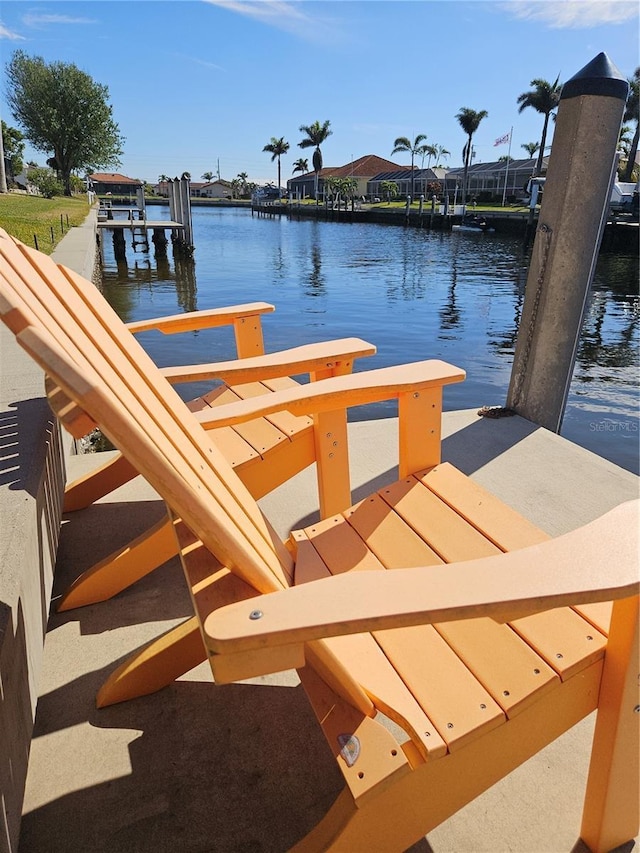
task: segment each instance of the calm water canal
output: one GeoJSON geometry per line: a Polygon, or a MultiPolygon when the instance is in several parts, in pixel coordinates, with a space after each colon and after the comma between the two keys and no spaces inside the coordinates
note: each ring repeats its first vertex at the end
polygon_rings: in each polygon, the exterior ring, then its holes
{"type": "MultiPolygon", "coordinates": [[[[275,303],[277,312],[262,318],[268,351],[331,338],[357,336],[376,344],[378,355],[360,362],[360,369],[435,357],[457,364],[467,370],[467,381],[444,390],[446,410],[505,404],[529,261],[518,238],[445,232],[432,232],[379,225],[349,224],[252,217],[248,210],[200,208],[193,211],[195,262],[165,261],[127,248],[127,264],[116,264],[109,237],[105,241],[104,294],[125,321],[256,300],[275,303]]],[[[599,260],[562,430],[563,436],[638,474],[639,467],[639,434],[638,402],[640,309],[637,256],[602,254],[599,260]]],[[[168,337],[151,331],[138,338],[160,365],[191,363],[228,358],[234,344],[230,330],[215,330],[168,337]]],[[[356,418],[372,418],[396,414],[392,403],[357,410],[356,418]]],[[[203,388],[193,385],[179,388],[185,399],[203,388]]],[[[155,208],[153,218],[169,218],[168,211],[155,208]]]]}

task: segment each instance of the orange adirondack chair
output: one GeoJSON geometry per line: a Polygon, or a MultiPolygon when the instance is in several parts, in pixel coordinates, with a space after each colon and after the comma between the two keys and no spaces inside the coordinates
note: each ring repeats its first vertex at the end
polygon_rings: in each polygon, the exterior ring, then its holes
{"type": "MultiPolygon", "coordinates": [[[[107,319],[113,347],[133,346],[130,335],[154,329],[169,334],[233,324],[238,359],[232,361],[167,368],[161,371],[170,383],[221,380],[223,384],[187,404],[191,411],[210,411],[213,407],[298,385],[289,375],[309,373],[311,380],[350,372],[355,358],[376,353],[374,345],[352,338],[314,344],[265,355],[260,316],[275,309],[267,303],[253,303],[123,324],[93,285],[74,275],[74,287],[107,319]]],[[[240,426],[215,429],[214,440],[255,498],[263,496],[315,461],[314,422],[309,416],[292,417],[284,412],[268,418],[258,418],[240,426]]],[[[167,519],[163,519],[123,548],[118,549],[83,572],[61,598],[57,606],[60,611],[105,600],[131,585],[178,553],[175,536],[167,519]]],[[[54,337],[72,338],[78,347],[90,346],[86,331],[71,316],[62,321],[60,304],[65,305],[72,285],[47,256],[32,253],[27,261],[9,238],[0,243],[0,257],[6,265],[4,275],[23,275],[34,286],[34,293],[41,292],[40,311],[54,337]],[[44,298],[44,288],[51,291],[49,301],[44,298]]],[[[119,452],[97,469],[67,485],[63,510],[80,510],[138,475],[136,467],[119,452]]],[[[76,406],[69,406],[64,419],[65,426],[78,439],[94,428],[96,423],[76,406]]],[[[50,382],[45,383],[50,400],[60,394],[60,389],[50,382]]]]}
{"type": "MultiPolygon", "coordinates": [[[[607,851],[633,838],[638,830],[638,714],[638,501],[623,505],[592,524],[550,542],[526,520],[440,459],[439,428],[443,385],[463,380],[464,371],[436,360],[331,378],[208,413],[190,413],[150,361],[133,379],[128,351],[113,353],[100,319],[74,299],[68,309],[87,322],[96,345],[89,365],[85,353],[67,350],[42,325],[31,297],[0,278],[0,313],[19,341],[65,393],[91,417],[164,498],[171,514],[202,635],[217,683],[295,667],[345,780],[345,789],[327,815],[295,849],[402,851],[597,707],[598,714],[581,835],[592,851],[607,851]],[[199,423],[230,424],[273,411],[310,412],[341,426],[345,406],[396,397],[400,418],[400,481],[281,542],[214,442],[203,436],[199,423]],[[408,739],[401,743],[375,716],[380,711],[403,729],[408,739]]],[[[343,479],[346,448],[326,437],[317,458],[335,497],[349,490],[343,479]]],[[[165,665],[158,648],[138,669],[165,665]]]]}

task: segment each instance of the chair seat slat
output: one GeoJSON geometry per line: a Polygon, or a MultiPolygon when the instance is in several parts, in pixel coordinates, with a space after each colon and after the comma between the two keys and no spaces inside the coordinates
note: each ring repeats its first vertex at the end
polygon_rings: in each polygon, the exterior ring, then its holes
{"type": "Polygon", "coordinates": [[[379,494],[420,536],[446,562],[455,562],[498,554],[500,550],[414,477],[408,477],[380,490],[379,494]]]}

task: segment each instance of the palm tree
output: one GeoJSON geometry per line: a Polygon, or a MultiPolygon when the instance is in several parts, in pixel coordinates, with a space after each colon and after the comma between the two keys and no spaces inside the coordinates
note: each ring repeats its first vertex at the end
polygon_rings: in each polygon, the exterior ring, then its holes
{"type": "Polygon", "coordinates": [[[308,126],[303,125],[299,127],[300,132],[306,134],[306,137],[298,143],[299,147],[304,148],[315,147],[312,159],[315,176],[314,190],[316,201],[318,203],[318,191],[319,173],[322,169],[323,163],[322,155],[320,147],[332,132],[330,129],[330,121],[326,120],[322,125],[317,121],[308,126]]]}
{"type": "Polygon", "coordinates": [[[304,158],[300,158],[293,163],[292,175],[298,172],[305,173],[309,171],[308,160],[304,158]]]}
{"type": "Polygon", "coordinates": [[[284,137],[279,138],[272,137],[270,143],[264,146],[263,151],[268,152],[272,154],[271,160],[272,162],[277,159],[278,177],[278,193],[281,198],[281,156],[287,153],[289,149],[289,143],[284,140],[284,137]]]}
{"type": "Polygon", "coordinates": [[[546,139],[550,115],[558,106],[562,87],[558,76],[552,85],[545,80],[540,78],[533,79],[530,84],[534,88],[518,96],[517,101],[520,113],[528,107],[532,107],[538,112],[544,115],[544,120],[538,156],[533,177],[540,175],[542,169],[542,165],[546,143],[546,139]]]}
{"type": "Polygon", "coordinates": [[[533,158],[539,148],[539,142],[531,142],[520,145],[528,154],[530,158],[533,158]]]}
{"type": "Polygon", "coordinates": [[[466,107],[462,107],[459,111],[456,117],[462,129],[467,135],[467,142],[463,150],[464,164],[462,199],[462,205],[466,204],[468,170],[472,152],[472,137],[477,130],[480,123],[488,114],[487,110],[475,111],[466,107]]]}
{"type": "Polygon", "coordinates": [[[408,137],[400,137],[395,140],[393,149],[390,155],[400,152],[411,152],[411,198],[414,198],[414,156],[421,153],[421,149],[427,138],[425,134],[418,134],[415,138],[413,144],[408,137]]]}
{"type": "Polygon", "coordinates": [[[435,145],[424,144],[419,147],[417,152],[421,157],[421,168],[424,168],[424,161],[425,157],[428,157],[427,164],[428,169],[430,165],[431,158],[437,156],[437,150],[435,145]]]}
{"type": "Polygon", "coordinates": [[[382,180],[379,185],[379,190],[382,196],[386,196],[387,204],[390,204],[391,198],[395,198],[398,194],[398,186],[396,182],[388,180],[382,180]]]}
{"type": "Polygon", "coordinates": [[[435,150],[436,163],[436,167],[440,165],[440,161],[443,157],[447,157],[450,155],[450,151],[445,148],[441,144],[437,144],[433,146],[435,150]]]}
{"type": "Polygon", "coordinates": [[[158,183],[168,183],[170,179],[166,174],[160,174],[158,178],[158,183]]]}
{"type": "Polygon", "coordinates": [[[640,66],[635,71],[633,77],[629,79],[630,88],[623,120],[627,122],[635,121],[636,125],[634,136],[629,150],[626,168],[623,178],[624,181],[631,182],[637,152],[640,139],[640,120],[639,105],[640,83],[640,66]]]}
{"type": "Polygon", "coordinates": [[[210,171],[206,171],[208,172],[203,173],[201,177],[205,181],[209,182],[213,179],[214,175],[214,173],[210,171]]]}
{"type": "Polygon", "coordinates": [[[236,180],[238,181],[239,191],[240,189],[239,196],[246,196],[248,191],[247,181],[248,177],[248,173],[242,172],[238,174],[236,180]]]}

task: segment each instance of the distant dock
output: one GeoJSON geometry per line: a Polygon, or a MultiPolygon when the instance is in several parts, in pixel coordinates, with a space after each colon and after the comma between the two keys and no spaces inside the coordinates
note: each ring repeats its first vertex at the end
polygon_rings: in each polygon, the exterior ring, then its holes
{"type": "MultiPolygon", "coordinates": [[[[130,231],[133,251],[149,252],[149,231],[157,254],[165,254],[168,241],[165,232],[170,231],[174,251],[182,255],[191,255],[194,250],[189,180],[184,178],[169,181],[169,195],[170,219],[151,220],[147,218],[144,194],[141,189],[137,196],[137,205],[133,207],[114,207],[107,201],[102,201],[98,212],[97,223],[98,234],[107,230],[112,232],[116,257],[124,258],[126,253],[125,232],[130,231]]],[[[103,240],[100,236],[99,241],[101,259],[103,260],[103,240]]]]}
{"type": "MultiPolygon", "coordinates": [[[[422,211],[413,206],[407,213],[406,208],[364,207],[352,207],[337,209],[325,204],[311,204],[283,203],[275,202],[253,202],[251,209],[253,214],[260,216],[286,216],[291,219],[303,219],[310,218],[336,222],[353,223],[370,223],[410,227],[428,230],[448,231],[463,220],[459,213],[432,212],[426,204],[422,211]]],[[[602,244],[603,251],[638,251],[638,238],[640,230],[638,220],[627,216],[611,215],[606,224],[602,244]]],[[[501,234],[524,235],[529,217],[528,209],[479,211],[496,232],[501,234]]],[[[539,217],[536,210],[534,221],[539,217]]],[[[475,212],[470,208],[469,213],[475,212]]]]}

